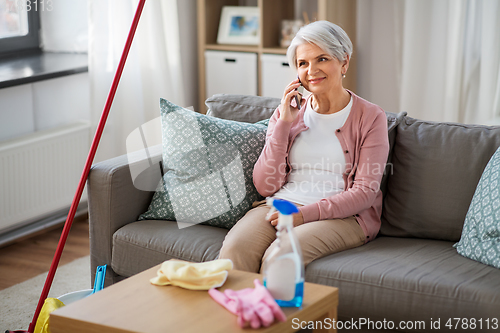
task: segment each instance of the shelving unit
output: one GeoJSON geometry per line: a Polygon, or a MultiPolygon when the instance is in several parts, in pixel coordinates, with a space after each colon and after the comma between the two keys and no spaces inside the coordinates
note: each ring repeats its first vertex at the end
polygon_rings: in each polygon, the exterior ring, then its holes
{"type": "MultiPolygon", "coordinates": [[[[261,55],[266,54],[286,55],[286,48],[279,47],[279,39],[282,20],[302,18],[302,12],[306,11],[311,21],[318,20],[327,20],[337,24],[345,30],[355,46],[356,28],[356,1],[350,0],[259,0],[255,1],[229,0],[198,0],[198,51],[199,73],[199,111],[204,113],[206,109],[204,102],[208,96],[206,96],[205,55],[205,51],[209,50],[220,51],[251,52],[257,54],[257,87],[258,95],[262,95],[261,55]],[[258,6],[260,11],[260,36],[258,45],[241,45],[217,44],[217,34],[223,6],[242,6],[240,5],[258,6]]],[[[344,80],[344,86],[355,92],[356,82],[356,54],[354,50],[347,76],[344,80]]]]}

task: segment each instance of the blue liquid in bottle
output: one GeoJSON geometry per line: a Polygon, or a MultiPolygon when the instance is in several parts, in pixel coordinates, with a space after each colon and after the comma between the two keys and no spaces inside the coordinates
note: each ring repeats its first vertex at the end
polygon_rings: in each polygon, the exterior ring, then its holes
{"type": "MultiPolygon", "coordinates": [[[[301,307],[303,301],[304,289],[304,280],[302,280],[296,284],[295,295],[293,299],[289,300],[282,300],[276,299],[277,304],[281,307],[301,307]]],[[[264,285],[266,288],[266,280],[264,280],[264,285]]]]}

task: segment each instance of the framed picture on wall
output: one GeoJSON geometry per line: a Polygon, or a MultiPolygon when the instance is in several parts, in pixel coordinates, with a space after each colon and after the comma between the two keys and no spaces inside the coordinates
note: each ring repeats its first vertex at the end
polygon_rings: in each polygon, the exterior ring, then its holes
{"type": "Polygon", "coordinates": [[[222,44],[233,44],[258,45],[260,36],[259,32],[260,22],[259,8],[251,6],[224,6],[222,10],[217,39],[217,43],[222,44]]]}

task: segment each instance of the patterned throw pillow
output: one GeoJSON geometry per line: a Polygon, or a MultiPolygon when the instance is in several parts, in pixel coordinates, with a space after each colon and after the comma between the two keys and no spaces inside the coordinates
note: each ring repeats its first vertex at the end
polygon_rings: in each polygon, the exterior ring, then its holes
{"type": "Polygon", "coordinates": [[[486,167],[477,186],[466,216],[460,241],[453,246],[457,248],[458,253],[466,257],[500,269],[500,147],[491,158],[486,167]]]}
{"type": "Polygon", "coordinates": [[[263,122],[254,124],[221,119],[204,115],[178,106],[162,98],[160,102],[162,129],[163,178],[156,191],[147,212],[140,216],[138,220],[169,220],[191,224],[203,224],[230,229],[250,208],[254,201],[263,199],[255,189],[252,178],[253,168],[264,146],[267,127],[263,122]]]}

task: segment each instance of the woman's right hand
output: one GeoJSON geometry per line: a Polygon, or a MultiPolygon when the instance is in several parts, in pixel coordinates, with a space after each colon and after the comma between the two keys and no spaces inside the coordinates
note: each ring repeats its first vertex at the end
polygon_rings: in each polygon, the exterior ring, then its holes
{"type": "MultiPolygon", "coordinates": [[[[291,82],[285,89],[283,97],[281,101],[280,108],[279,107],[280,113],[280,119],[287,122],[293,122],[296,118],[300,108],[301,107],[296,105],[295,98],[296,95],[300,94],[297,89],[301,86],[299,79],[297,79],[291,82]]],[[[300,98],[301,102],[302,104],[302,98],[300,98]]]]}

